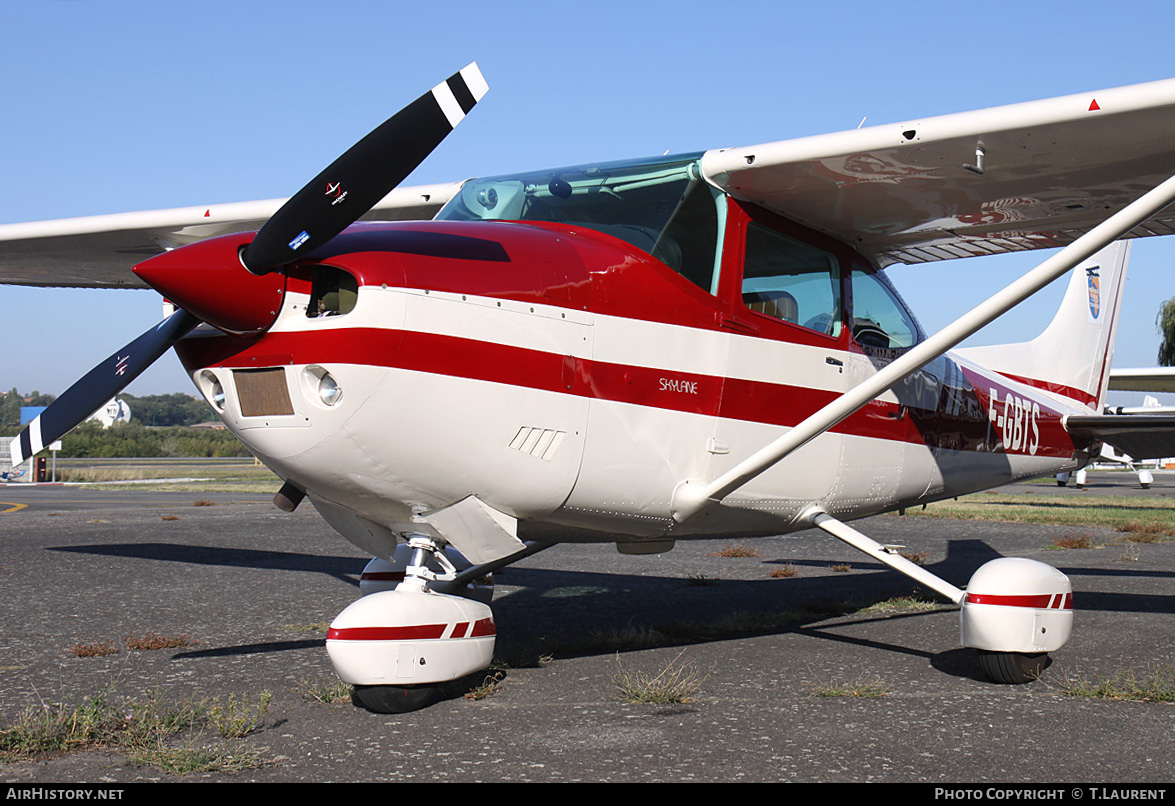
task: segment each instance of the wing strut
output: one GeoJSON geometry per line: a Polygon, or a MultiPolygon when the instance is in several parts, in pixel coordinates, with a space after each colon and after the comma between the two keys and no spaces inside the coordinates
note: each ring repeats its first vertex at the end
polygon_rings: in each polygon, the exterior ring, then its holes
{"type": "Polygon", "coordinates": [[[707,509],[770,468],[792,452],[839,423],[900,382],[989,323],[1168,205],[1175,200],[1175,176],[1172,176],[1006,287],[832,402],[814,413],[783,435],[747,458],[713,481],[687,479],[678,484],[673,496],[672,508],[674,520],[681,524],[707,509]]]}
{"type": "Polygon", "coordinates": [[[813,525],[905,575],[922,585],[938,593],[957,605],[962,604],[966,592],[960,589],[904,557],[892,547],[882,545],[846,524],[834,518],[818,506],[814,506],[801,515],[801,520],[807,520],[813,525]]]}

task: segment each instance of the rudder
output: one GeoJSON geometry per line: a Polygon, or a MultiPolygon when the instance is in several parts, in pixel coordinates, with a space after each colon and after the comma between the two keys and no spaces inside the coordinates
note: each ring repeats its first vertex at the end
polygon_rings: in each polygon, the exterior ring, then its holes
{"type": "Polygon", "coordinates": [[[1099,412],[1104,404],[1130,252],[1130,241],[1117,241],[1094,255],[1074,269],[1057,314],[1042,334],[1032,341],[1019,343],[958,349],[956,354],[1013,379],[1077,402],[1099,412]]]}

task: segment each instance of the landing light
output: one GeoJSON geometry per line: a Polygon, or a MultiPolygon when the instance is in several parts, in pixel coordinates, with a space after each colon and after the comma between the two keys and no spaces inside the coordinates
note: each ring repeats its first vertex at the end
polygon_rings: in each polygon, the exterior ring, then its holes
{"type": "Polygon", "coordinates": [[[328,406],[334,406],[341,400],[342,392],[341,387],[329,372],[323,374],[320,379],[318,385],[318,394],[323,403],[328,406]]]}
{"type": "Polygon", "coordinates": [[[222,385],[216,375],[210,372],[203,372],[203,378],[206,395],[209,401],[218,412],[223,412],[225,405],[225,393],[222,385]]]}

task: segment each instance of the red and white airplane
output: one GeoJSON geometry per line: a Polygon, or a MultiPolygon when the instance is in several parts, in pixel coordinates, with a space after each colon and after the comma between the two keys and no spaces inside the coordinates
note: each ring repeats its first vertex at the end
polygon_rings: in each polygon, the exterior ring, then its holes
{"type": "Polygon", "coordinates": [[[980,568],[962,591],[846,525],[855,519],[1084,466],[1112,433],[1172,435],[1172,419],[1102,415],[1127,260],[1122,238],[1172,232],[1175,188],[1175,80],[742,148],[538,171],[437,186],[394,188],[480,100],[488,87],[472,64],[388,120],[289,199],[0,226],[0,282],[86,286],[146,283],[166,297],[171,315],[85,376],[11,443],[16,466],[73,427],[173,345],[198,388],[231,430],[286,483],[275,501],[291,510],[305,495],[337,531],[375,557],[365,574],[362,597],[333,621],[326,646],[342,680],[356,685],[356,702],[377,711],[411,710],[429,703],[438,685],[489,665],[495,638],[486,574],[556,542],[611,542],[623,553],[665,552],[681,539],[780,534],[817,526],[961,605],[961,637],[997,682],[1029,681],[1071,633],[1071,584],[1056,569],[1028,559],[1001,558],[980,568]],[[1063,246],[1030,273],[934,336],[926,335],[886,278],[883,266],[1063,246]],[[1068,271],[1073,277],[1054,323],[1031,343],[951,351],[965,337],[1068,271]]]}

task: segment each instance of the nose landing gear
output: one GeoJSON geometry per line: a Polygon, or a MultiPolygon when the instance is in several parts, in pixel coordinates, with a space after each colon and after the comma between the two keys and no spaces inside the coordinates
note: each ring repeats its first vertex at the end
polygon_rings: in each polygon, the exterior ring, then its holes
{"type": "Polygon", "coordinates": [[[330,624],[326,647],[339,678],[355,687],[354,702],[363,707],[379,713],[401,713],[425,707],[437,696],[441,685],[487,667],[492,660],[496,635],[492,614],[488,604],[431,590],[428,583],[455,579],[457,571],[431,537],[422,535],[410,535],[408,544],[413,553],[402,580],[394,589],[372,593],[351,604],[330,624]],[[429,568],[429,561],[443,569],[439,574],[429,568]]]}

